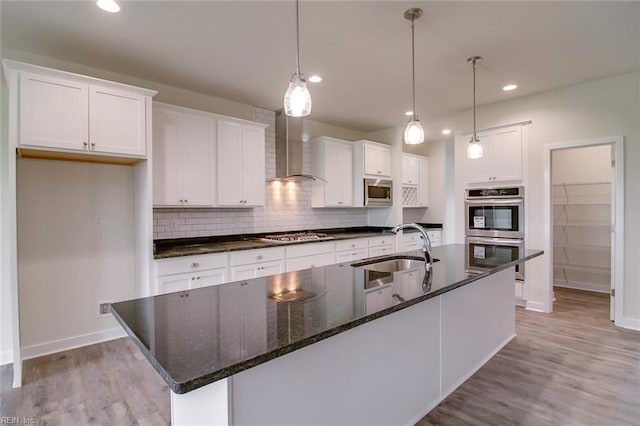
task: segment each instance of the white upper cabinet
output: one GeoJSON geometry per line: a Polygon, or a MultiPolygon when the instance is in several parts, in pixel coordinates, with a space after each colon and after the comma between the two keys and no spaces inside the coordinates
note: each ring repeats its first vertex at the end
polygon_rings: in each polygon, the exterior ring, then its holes
{"type": "Polygon", "coordinates": [[[508,182],[518,182],[522,180],[522,165],[523,139],[521,126],[512,126],[477,133],[483,148],[483,157],[478,159],[466,159],[466,180],[468,184],[490,184],[508,182]]]}
{"type": "Polygon", "coordinates": [[[239,121],[218,120],[217,127],[218,200],[218,205],[225,206],[251,207],[264,205],[265,193],[265,125],[244,123],[239,121]]]}
{"type": "Polygon", "coordinates": [[[402,169],[403,185],[418,185],[420,180],[420,158],[411,155],[403,154],[402,161],[403,171],[402,169]]]}
{"type": "Polygon", "coordinates": [[[89,142],[91,151],[107,153],[124,154],[139,156],[145,156],[146,152],[145,133],[145,97],[135,93],[94,85],[89,85],[89,142]]]}
{"type": "Polygon", "coordinates": [[[410,154],[403,154],[402,159],[403,170],[402,171],[403,180],[402,187],[402,195],[403,207],[428,207],[429,177],[428,158],[426,157],[410,154]]]}
{"type": "Polygon", "coordinates": [[[312,140],[311,152],[312,164],[312,174],[326,180],[326,182],[314,182],[312,186],[312,207],[351,207],[353,203],[353,147],[351,142],[328,137],[319,137],[312,140]]]}
{"type": "Polygon", "coordinates": [[[371,142],[366,142],[363,144],[364,154],[364,174],[368,176],[377,177],[391,177],[391,148],[385,145],[371,142]]]}
{"type": "Polygon", "coordinates": [[[74,149],[88,149],[88,85],[83,83],[27,73],[21,73],[20,78],[20,132],[19,144],[44,147],[74,149]]]}
{"type": "Polygon", "coordinates": [[[72,154],[112,155],[121,157],[142,158],[146,157],[147,125],[151,117],[150,106],[152,97],[156,92],[130,86],[12,61],[4,61],[5,70],[9,75],[8,79],[11,90],[18,94],[10,104],[17,107],[18,149],[57,152],[72,154]]]}
{"type": "Polygon", "coordinates": [[[153,205],[158,206],[207,207],[215,206],[215,166],[215,119],[200,112],[164,104],[154,103],[153,148],[153,192],[154,196],[153,205]]]}

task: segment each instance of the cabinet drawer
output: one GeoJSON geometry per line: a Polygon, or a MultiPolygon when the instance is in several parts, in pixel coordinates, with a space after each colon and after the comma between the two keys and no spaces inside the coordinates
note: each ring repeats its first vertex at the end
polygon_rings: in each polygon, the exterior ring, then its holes
{"type": "Polygon", "coordinates": [[[227,254],[213,254],[211,255],[187,256],[178,258],[162,260],[157,260],[157,275],[161,276],[182,273],[187,273],[202,270],[217,268],[227,268],[227,254]]]}
{"type": "Polygon", "coordinates": [[[335,249],[335,243],[331,242],[327,242],[323,243],[316,243],[302,244],[290,246],[285,249],[287,259],[305,256],[328,253],[333,253],[335,249]]]}
{"type": "Polygon", "coordinates": [[[229,255],[230,259],[230,265],[234,266],[278,260],[283,260],[285,257],[285,249],[281,247],[276,248],[262,249],[234,252],[229,255]]]}
{"type": "Polygon", "coordinates": [[[336,242],[336,251],[356,250],[359,249],[367,248],[369,243],[367,238],[358,238],[360,239],[355,239],[340,241],[336,242]]]}
{"type": "Polygon", "coordinates": [[[388,245],[386,246],[382,246],[374,247],[369,249],[369,256],[372,257],[387,255],[392,254],[394,253],[394,249],[392,245],[388,245]]]}
{"type": "Polygon", "coordinates": [[[370,237],[368,241],[368,246],[371,247],[377,247],[396,244],[395,243],[395,235],[386,235],[388,236],[374,237],[370,237]]]}
{"type": "Polygon", "coordinates": [[[427,233],[431,242],[432,246],[437,246],[441,245],[442,241],[442,231],[427,231],[427,233]]]}
{"type": "Polygon", "coordinates": [[[313,267],[318,267],[328,265],[334,263],[334,252],[325,253],[306,256],[289,259],[286,260],[286,272],[296,271],[313,267]]]}
{"type": "Polygon", "coordinates": [[[338,251],[336,254],[336,263],[347,262],[358,260],[362,259],[367,258],[369,253],[368,248],[364,247],[366,248],[338,251]]]}

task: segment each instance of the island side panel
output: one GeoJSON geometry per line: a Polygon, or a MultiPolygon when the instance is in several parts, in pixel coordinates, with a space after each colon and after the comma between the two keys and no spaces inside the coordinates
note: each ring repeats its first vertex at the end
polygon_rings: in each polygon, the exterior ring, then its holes
{"type": "Polygon", "coordinates": [[[373,321],[233,376],[232,401],[234,423],[271,425],[294,424],[407,424],[419,415],[424,414],[425,408],[434,406],[440,399],[440,298],[438,297],[373,321]]]}
{"type": "Polygon", "coordinates": [[[194,390],[185,394],[177,394],[171,391],[171,424],[174,426],[191,426],[230,425],[234,423],[231,414],[231,404],[230,397],[231,379],[223,379],[194,390]]]}
{"type": "Polygon", "coordinates": [[[515,336],[515,308],[513,303],[514,295],[515,268],[510,268],[489,276],[470,285],[462,287],[442,295],[442,384],[443,394],[447,395],[452,392],[483,365],[515,336]]]}

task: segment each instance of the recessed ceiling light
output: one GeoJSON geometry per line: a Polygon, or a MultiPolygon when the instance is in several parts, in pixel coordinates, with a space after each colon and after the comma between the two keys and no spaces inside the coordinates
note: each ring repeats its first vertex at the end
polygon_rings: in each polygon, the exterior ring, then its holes
{"type": "Polygon", "coordinates": [[[503,87],[503,91],[510,91],[515,90],[518,86],[515,84],[508,84],[503,87]]]}
{"type": "Polygon", "coordinates": [[[318,75],[313,75],[309,77],[308,81],[312,83],[318,83],[322,81],[322,77],[321,77],[318,75]]]}
{"type": "Polygon", "coordinates": [[[413,115],[413,111],[407,111],[403,114],[406,116],[411,116],[413,115]]]}
{"type": "Polygon", "coordinates": [[[441,133],[444,135],[449,135],[451,132],[451,130],[449,129],[443,129],[441,133]]]}
{"type": "Polygon", "coordinates": [[[115,13],[119,12],[121,8],[115,0],[97,0],[96,2],[97,6],[103,10],[111,13],[115,13]]]}

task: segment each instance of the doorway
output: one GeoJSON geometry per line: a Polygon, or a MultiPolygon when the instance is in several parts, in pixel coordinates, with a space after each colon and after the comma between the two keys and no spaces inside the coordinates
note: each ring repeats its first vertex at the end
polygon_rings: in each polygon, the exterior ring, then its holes
{"type": "Polygon", "coordinates": [[[595,140],[567,142],[545,146],[545,223],[548,230],[545,244],[549,258],[549,285],[547,291],[549,307],[553,307],[554,287],[563,289],[563,296],[581,291],[600,293],[602,297],[609,296],[609,319],[622,327],[623,287],[623,152],[622,136],[595,140]]]}

